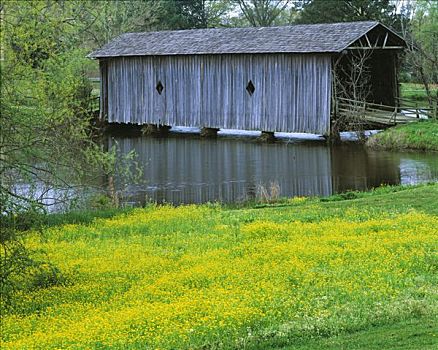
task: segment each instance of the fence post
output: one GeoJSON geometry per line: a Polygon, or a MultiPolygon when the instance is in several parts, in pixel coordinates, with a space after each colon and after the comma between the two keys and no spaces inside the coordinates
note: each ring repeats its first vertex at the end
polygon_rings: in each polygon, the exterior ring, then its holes
{"type": "Polygon", "coordinates": [[[430,110],[430,114],[428,114],[428,117],[433,119],[437,119],[438,118],[437,111],[438,105],[438,101],[433,104],[432,105],[430,110]]]}

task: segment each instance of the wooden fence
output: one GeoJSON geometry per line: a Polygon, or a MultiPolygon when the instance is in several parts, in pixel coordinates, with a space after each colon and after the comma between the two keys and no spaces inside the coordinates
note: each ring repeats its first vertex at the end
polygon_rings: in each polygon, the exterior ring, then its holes
{"type": "Polygon", "coordinates": [[[416,107],[408,107],[390,106],[343,98],[338,98],[335,103],[335,108],[334,112],[337,117],[345,118],[346,123],[352,126],[359,125],[370,124],[382,126],[390,126],[398,124],[403,124],[415,121],[421,118],[434,118],[436,114],[436,110],[430,108],[416,107]]]}

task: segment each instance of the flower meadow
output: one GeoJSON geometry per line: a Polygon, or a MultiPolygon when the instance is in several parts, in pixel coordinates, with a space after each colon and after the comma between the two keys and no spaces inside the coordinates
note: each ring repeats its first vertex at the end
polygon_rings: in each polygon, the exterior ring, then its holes
{"type": "Polygon", "coordinates": [[[65,282],[45,288],[30,289],[15,296],[13,308],[3,315],[1,348],[6,349],[88,349],[92,348],[155,349],[183,349],[254,348],[268,343],[289,344],[299,339],[333,335],[408,318],[437,314],[438,306],[438,216],[417,211],[396,212],[349,207],[344,210],[327,213],[323,204],[295,198],[288,206],[256,209],[226,209],[215,205],[193,206],[152,206],[108,219],[96,219],[90,224],[68,224],[45,229],[43,233],[32,233],[25,244],[43,256],[62,272],[65,282]]]}

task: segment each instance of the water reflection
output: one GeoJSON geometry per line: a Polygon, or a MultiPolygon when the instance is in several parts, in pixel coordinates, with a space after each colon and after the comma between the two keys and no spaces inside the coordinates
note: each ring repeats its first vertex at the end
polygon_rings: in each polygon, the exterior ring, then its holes
{"type": "Polygon", "coordinates": [[[25,182],[17,182],[11,187],[11,192],[18,196],[16,200],[17,204],[27,207],[26,200],[20,200],[20,197],[25,198],[30,198],[34,201],[42,205],[49,212],[62,212],[67,210],[72,207],[74,199],[78,196],[79,193],[83,193],[86,191],[82,187],[80,191],[77,191],[74,187],[64,188],[49,185],[39,180],[35,180],[32,184],[25,182]]]}
{"type": "MultiPolygon", "coordinates": [[[[400,183],[406,185],[414,184],[428,181],[437,177],[437,166],[436,162],[431,164],[429,164],[422,159],[408,158],[401,157],[399,162],[400,178],[400,183]]],[[[436,156],[438,159],[438,154],[436,156]]]]}
{"type": "Polygon", "coordinates": [[[145,185],[128,186],[128,201],[143,203],[147,201],[168,202],[176,204],[185,203],[199,203],[211,201],[231,202],[248,200],[256,197],[258,185],[269,187],[270,183],[278,183],[281,196],[324,196],[349,190],[364,190],[384,184],[413,183],[438,180],[438,157],[434,154],[400,153],[370,151],[357,144],[347,144],[329,147],[323,143],[283,142],[272,144],[257,143],[250,139],[234,139],[220,138],[215,140],[173,135],[166,138],[141,137],[131,138],[124,137],[110,138],[109,144],[118,143],[122,153],[127,153],[133,148],[137,153],[144,172],[145,185]]]}

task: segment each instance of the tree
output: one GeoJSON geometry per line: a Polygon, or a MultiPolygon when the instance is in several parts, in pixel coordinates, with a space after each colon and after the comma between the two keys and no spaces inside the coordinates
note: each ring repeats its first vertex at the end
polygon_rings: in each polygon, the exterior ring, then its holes
{"type": "Polygon", "coordinates": [[[164,11],[161,14],[162,29],[193,29],[217,27],[223,25],[222,21],[225,16],[232,8],[232,4],[230,0],[168,0],[163,2],[163,7],[164,11]]]}
{"type": "Polygon", "coordinates": [[[17,1],[1,2],[2,13],[1,112],[0,163],[2,207],[8,203],[18,208],[31,198],[28,186],[25,194],[17,190],[17,182],[38,184],[40,195],[37,202],[41,205],[50,188],[79,184],[86,178],[96,175],[96,168],[107,167],[108,162],[113,163],[112,157],[101,150],[99,145],[94,142],[91,110],[92,88],[88,79],[88,72],[96,68],[96,63],[85,57],[92,48],[103,43],[112,36],[129,29],[148,29],[157,25],[156,15],[161,9],[161,1],[113,1],[96,3],[91,1],[72,0],[44,1],[33,0],[25,2],[17,1]],[[107,30],[103,25],[109,23],[111,28],[107,30]],[[143,19],[129,17],[135,14],[143,19]]]}
{"type": "Polygon", "coordinates": [[[73,17],[71,19],[77,29],[78,38],[81,44],[85,44],[91,49],[102,46],[119,35],[128,32],[148,31],[161,29],[165,28],[163,21],[165,14],[167,1],[163,0],[132,0],[94,1],[92,0],[80,1],[75,0],[73,17]]]}
{"type": "Polygon", "coordinates": [[[235,0],[239,7],[244,17],[248,23],[252,26],[270,26],[278,24],[286,24],[284,23],[279,23],[278,19],[283,19],[289,16],[284,16],[287,11],[290,14],[288,11],[293,2],[289,0],[235,0]]]}
{"type": "Polygon", "coordinates": [[[398,29],[400,20],[399,16],[397,13],[397,7],[395,2],[390,0],[382,0],[378,1],[368,0],[309,0],[304,3],[298,19],[298,23],[327,23],[372,20],[376,20],[398,29]]]}
{"type": "Polygon", "coordinates": [[[406,64],[412,72],[415,79],[423,84],[426,92],[430,108],[434,110],[436,115],[437,111],[438,97],[438,88],[434,95],[431,85],[438,83],[438,7],[435,1],[431,0],[420,0],[411,3],[412,19],[403,26],[402,34],[407,42],[408,46],[406,58],[406,64]]]}
{"type": "Polygon", "coordinates": [[[21,2],[8,2],[4,8],[3,27],[3,59],[1,63],[1,113],[0,164],[2,204],[2,213],[7,205],[18,208],[26,205],[26,199],[43,204],[49,191],[45,188],[61,186],[77,182],[84,173],[84,165],[88,152],[97,149],[90,137],[90,117],[91,87],[86,76],[90,61],[85,58],[86,50],[78,49],[74,39],[75,32],[69,21],[73,7],[67,7],[55,2],[30,1],[25,3],[21,2]],[[16,190],[19,182],[34,185],[34,189],[16,190]],[[36,199],[31,196],[31,190],[41,192],[42,185],[45,189],[36,199]]]}
{"type": "Polygon", "coordinates": [[[365,141],[364,128],[363,121],[365,109],[365,104],[371,92],[371,88],[370,84],[371,76],[369,62],[374,50],[358,50],[352,51],[347,55],[341,55],[337,60],[333,62],[332,76],[333,82],[333,92],[332,101],[334,108],[334,114],[332,118],[331,134],[332,140],[336,142],[340,140],[340,131],[347,130],[353,125],[359,140],[365,141]]]}

